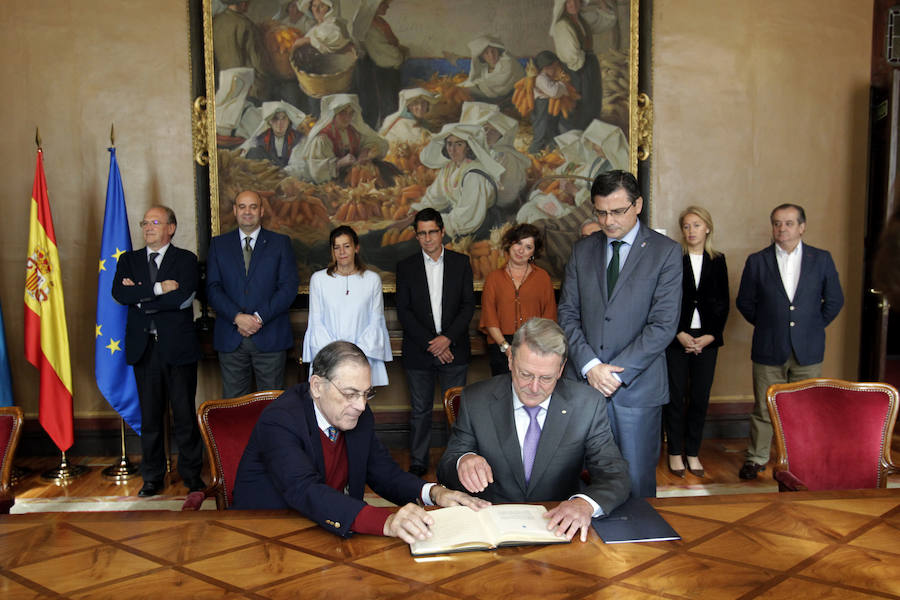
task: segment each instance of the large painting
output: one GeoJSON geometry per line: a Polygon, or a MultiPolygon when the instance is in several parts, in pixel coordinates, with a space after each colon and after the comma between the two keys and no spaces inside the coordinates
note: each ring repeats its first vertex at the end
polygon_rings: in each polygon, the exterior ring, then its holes
{"type": "Polygon", "coordinates": [[[557,281],[584,222],[591,218],[590,182],[601,170],[636,169],[639,156],[639,115],[637,92],[638,0],[251,0],[203,0],[204,44],[207,89],[216,91],[208,110],[211,230],[214,236],[236,228],[232,202],[238,192],[252,188],[263,198],[263,226],[292,237],[303,284],[330,260],[329,231],[338,225],[350,225],[360,235],[363,259],[380,273],[386,290],[393,290],[397,261],[419,250],[410,225],[414,211],[431,206],[444,214],[447,246],[470,256],[477,286],[506,260],[500,243],[504,231],[519,222],[533,223],[545,234],[545,255],[538,261],[557,281]]]}

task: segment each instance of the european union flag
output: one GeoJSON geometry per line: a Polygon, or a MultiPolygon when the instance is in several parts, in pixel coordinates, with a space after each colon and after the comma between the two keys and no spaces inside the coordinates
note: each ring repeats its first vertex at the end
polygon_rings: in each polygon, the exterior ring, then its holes
{"type": "Polygon", "coordinates": [[[141,433],[141,412],[133,369],[126,361],[124,347],[127,313],[127,308],[117,303],[110,294],[116,270],[116,263],[120,255],[132,249],[131,240],[122,182],[116,159],[115,148],[109,148],[110,162],[99,270],[95,341],[95,375],[99,391],[137,434],[141,433]]]}
{"type": "Polygon", "coordinates": [[[2,313],[2,306],[0,306],[0,407],[13,406],[13,394],[11,376],[11,372],[8,357],[2,313]]]}

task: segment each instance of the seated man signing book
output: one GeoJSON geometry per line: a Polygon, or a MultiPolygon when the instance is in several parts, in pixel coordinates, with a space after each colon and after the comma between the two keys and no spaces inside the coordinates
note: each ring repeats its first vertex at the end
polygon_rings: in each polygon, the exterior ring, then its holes
{"type": "Polygon", "coordinates": [[[309,382],[296,385],[270,404],[261,414],[240,462],[233,491],[234,509],[293,509],[330,531],[345,537],[352,532],[398,537],[409,543],[430,538],[433,520],[417,502],[447,507],[463,505],[476,510],[490,505],[486,501],[424,481],[400,468],[375,435],[373,414],[367,403],[373,396],[369,363],[364,353],[352,343],[338,340],[327,345],[315,357],[309,382]],[[362,500],[366,484],[384,498],[400,506],[400,510],[370,506],[362,500]]]}
{"type": "Polygon", "coordinates": [[[608,423],[606,398],[588,385],[559,379],[566,361],[567,345],[565,334],[556,323],[548,319],[534,318],[525,323],[514,335],[509,362],[510,373],[468,386],[463,392],[459,415],[438,468],[438,479],[450,488],[468,491],[494,503],[509,503],[563,501],[547,513],[548,527],[570,539],[580,530],[581,541],[586,541],[592,518],[607,515],[628,497],[630,486],[627,465],[615,443],[608,423]],[[586,466],[591,484],[583,486],[580,476],[586,466]]]}

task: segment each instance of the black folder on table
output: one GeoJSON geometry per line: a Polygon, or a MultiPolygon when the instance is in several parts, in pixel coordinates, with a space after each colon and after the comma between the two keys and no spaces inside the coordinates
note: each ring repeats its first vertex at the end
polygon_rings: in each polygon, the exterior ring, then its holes
{"type": "Polygon", "coordinates": [[[592,519],[592,526],[601,539],[606,543],[649,542],[659,541],[680,540],[680,536],[665,520],[644,498],[630,497],[626,502],[614,510],[606,517],[592,519]]]}

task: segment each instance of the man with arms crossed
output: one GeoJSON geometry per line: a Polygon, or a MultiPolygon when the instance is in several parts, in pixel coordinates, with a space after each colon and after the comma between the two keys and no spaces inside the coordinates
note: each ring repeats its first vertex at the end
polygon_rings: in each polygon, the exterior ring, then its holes
{"type": "Polygon", "coordinates": [[[490,503],[425,481],[401,470],[375,435],[373,413],[366,403],[374,397],[369,363],[364,353],[351,342],[337,341],[326,345],[314,358],[310,381],[296,385],[270,404],[261,414],[240,462],[233,491],[235,509],[294,509],[333,533],[347,538],[352,532],[399,537],[408,543],[429,538],[432,519],[416,501],[429,505],[449,506],[464,505],[477,510],[490,503]],[[366,485],[386,499],[402,507],[398,510],[371,506],[362,501],[366,485]]]}
{"type": "Polygon", "coordinates": [[[197,380],[197,365],[201,352],[194,328],[192,302],[199,283],[198,259],[192,252],[176,247],[170,243],[177,227],[175,213],[166,206],[153,206],[146,212],[140,224],[147,247],[122,254],[118,259],[112,293],[115,300],[128,307],[125,344],[127,362],[133,365],[141,408],[142,430],[141,435],[142,457],[141,472],[144,483],[138,495],[142,497],[153,496],[163,491],[166,468],[163,423],[166,403],[170,403],[174,424],[173,431],[179,450],[177,467],[185,485],[191,492],[204,490],[206,486],[200,477],[202,466],[202,444],[196,417],[195,397],[197,380]]]}
{"type": "Polygon", "coordinates": [[[630,485],[627,466],[615,444],[608,422],[606,399],[594,389],[576,382],[560,380],[566,358],[566,336],[554,321],[533,317],[514,334],[509,362],[510,372],[466,387],[463,393],[459,414],[438,469],[438,479],[449,487],[469,491],[495,503],[563,501],[547,513],[549,528],[571,539],[578,531],[585,542],[592,518],[608,514],[628,497],[630,485]],[[591,483],[582,487],[580,476],[586,466],[591,483]]]}
{"type": "Polygon", "coordinates": [[[661,407],[668,402],[668,383],[665,350],[675,335],[681,308],[682,254],[678,244],[637,221],[643,205],[636,179],[629,173],[619,170],[601,173],[592,184],[591,197],[601,231],[575,243],[568,263],[558,311],[559,321],[568,338],[571,369],[609,399],[609,421],[618,446],[629,465],[632,496],[653,497],[656,493],[656,466],[659,460],[661,432],[661,407]]]}
{"type": "Polygon", "coordinates": [[[444,227],[441,213],[427,207],[415,215],[413,225],[421,251],[399,262],[396,271],[396,301],[398,316],[403,328],[402,357],[409,387],[411,407],[410,426],[410,472],[421,477],[428,467],[435,379],[439,377],[442,394],[451,387],[465,385],[470,352],[469,327],[475,308],[472,268],[467,256],[445,249],[443,245],[444,227]]]}
{"type": "Polygon", "coordinates": [[[736,301],[737,308],[754,329],[751,349],[755,405],[751,415],[750,439],[744,464],[739,472],[740,479],[755,479],[769,461],[773,431],[767,405],[767,389],[771,384],[791,382],[820,376],[825,346],[825,328],[839,313],[843,305],[843,297],[837,271],[829,252],[802,243],[801,238],[807,225],[804,208],[794,204],[782,204],[774,209],[770,215],[774,244],[749,256],[745,264],[736,301]]]}
{"type": "Polygon", "coordinates": [[[216,311],[214,349],[218,351],[223,383],[223,396],[227,398],[238,397],[252,392],[251,381],[255,375],[255,390],[280,390],[284,388],[286,352],[294,343],[288,311],[297,294],[299,282],[296,263],[290,240],[287,236],[261,228],[260,222],[264,213],[260,197],[255,191],[243,191],[235,198],[233,210],[238,224],[238,229],[211,239],[207,263],[207,294],[209,303],[216,311]]]}

